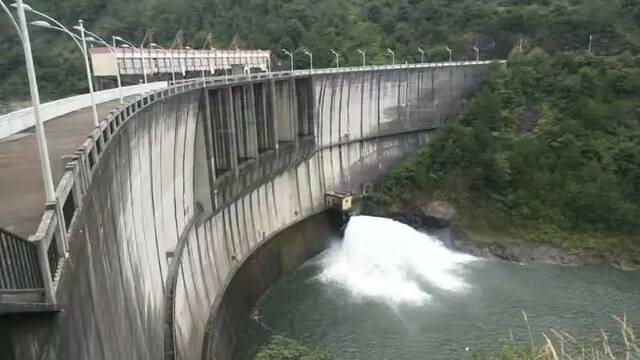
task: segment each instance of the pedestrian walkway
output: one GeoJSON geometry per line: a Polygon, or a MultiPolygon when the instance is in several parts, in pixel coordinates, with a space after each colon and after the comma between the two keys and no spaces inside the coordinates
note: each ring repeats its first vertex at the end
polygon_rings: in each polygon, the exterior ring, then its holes
{"type": "MultiPolygon", "coordinates": [[[[35,132],[34,127],[4,139],[0,140],[0,226],[25,238],[34,233],[40,221],[45,205],[45,199],[41,168],[35,132]]],[[[63,173],[65,164],[64,156],[71,154],[82,144],[94,126],[91,112],[91,108],[85,108],[48,121],[44,125],[47,138],[54,183],[56,187],[63,173]]],[[[118,99],[98,105],[98,113],[101,119],[118,105],[118,99]]]]}

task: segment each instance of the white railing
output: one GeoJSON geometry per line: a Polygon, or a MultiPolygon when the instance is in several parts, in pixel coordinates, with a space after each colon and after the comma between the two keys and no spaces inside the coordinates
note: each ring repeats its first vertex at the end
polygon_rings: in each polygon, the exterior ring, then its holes
{"type": "MultiPolygon", "coordinates": [[[[45,103],[41,105],[45,122],[63,115],[91,106],[90,94],[82,94],[45,103]]],[[[36,121],[33,114],[33,108],[29,107],[6,114],[0,116],[0,140],[34,126],[36,121]]],[[[166,81],[122,87],[124,97],[140,94],[149,91],[165,88],[168,86],[166,81]]],[[[119,98],[119,89],[112,89],[94,92],[97,105],[98,104],[114,100],[119,98]]]]}
{"type": "MultiPolygon", "coordinates": [[[[487,65],[491,63],[506,63],[506,60],[487,60],[483,61],[469,61],[447,62],[412,64],[380,65],[357,66],[349,67],[314,69],[302,69],[291,71],[283,71],[268,73],[257,73],[210,77],[206,77],[207,84],[233,83],[234,82],[255,80],[272,78],[295,77],[314,75],[339,73],[354,72],[361,72],[387,70],[399,69],[422,68],[439,68],[478,65],[487,65]]],[[[176,85],[194,83],[203,81],[204,80],[200,77],[174,81],[168,83],[171,85],[176,85]]]]}

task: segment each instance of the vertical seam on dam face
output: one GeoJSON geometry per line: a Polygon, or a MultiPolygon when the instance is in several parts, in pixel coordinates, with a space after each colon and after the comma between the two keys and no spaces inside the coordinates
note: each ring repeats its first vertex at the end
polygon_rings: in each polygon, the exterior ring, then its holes
{"type": "MultiPolygon", "coordinates": [[[[144,231],[139,233],[137,226],[140,224],[140,219],[135,215],[141,215],[136,205],[140,205],[141,201],[134,201],[134,199],[139,193],[139,191],[134,191],[133,186],[135,180],[141,181],[139,177],[133,177],[134,159],[135,155],[139,154],[139,150],[131,146],[133,142],[128,142],[129,148],[125,153],[127,159],[126,161],[129,166],[127,176],[130,181],[128,181],[129,189],[129,200],[131,208],[132,220],[131,225],[133,237],[133,251],[135,257],[130,256],[130,266],[133,270],[133,258],[144,258],[140,249],[141,242],[145,243],[145,238],[144,231]]],[[[138,321],[137,328],[141,338],[146,337],[141,326],[145,323],[143,316],[140,312],[138,307],[135,307],[138,321]]],[[[136,122],[131,124],[131,131],[129,134],[136,138],[140,137],[138,130],[142,122],[136,122]]],[[[144,295],[141,294],[141,289],[133,284],[134,294],[140,299],[144,299],[144,295]]],[[[145,279],[136,268],[132,273],[136,279],[145,279]]],[[[144,111],[148,114],[148,108],[144,111]]],[[[144,254],[149,254],[145,250],[144,254]]],[[[144,352],[146,353],[146,348],[144,352]]]]}
{"type": "MultiPolygon", "coordinates": [[[[127,261],[127,257],[124,256],[124,252],[120,255],[121,251],[118,249],[118,257],[120,260],[120,266],[121,280],[123,299],[123,305],[129,309],[132,313],[128,318],[129,321],[135,329],[135,330],[140,338],[142,332],[138,325],[141,323],[137,322],[133,325],[134,320],[141,318],[137,307],[127,307],[126,303],[125,294],[132,294],[135,299],[139,299],[137,292],[138,288],[132,285],[132,288],[127,291],[125,285],[128,282],[124,280],[125,269],[124,260],[129,266],[129,274],[133,277],[138,277],[133,270],[132,265],[133,264],[131,252],[131,245],[136,245],[136,241],[130,238],[127,242],[129,246],[125,246],[129,261],[127,261]]],[[[117,158],[126,157],[126,171],[123,171],[123,169],[117,170],[116,174],[122,174],[128,179],[132,178],[130,170],[130,163],[128,155],[128,151],[123,151],[119,146],[117,149],[117,158]]],[[[121,198],[121,204],[129,203],[129,206],[132,206],[132,200],[131,198],[133,194],[130,181],[126,181],[129,191],[129,195],[125,196],[125,200],[121,198]]],[[[132,212],[128,212],[129,216],[124,215],[123,217],[128,217],[129,221],[122,222],[122,225],[133,224],[135,223],[132,212]]],[[[122,135],[127,137],[131,136],[132,129],[131,127],[122,135]]],[[[120,146],[127,146],[128,142],[120,142],[120,146]]],[[[133,231],[133,239],[136,239],[135,231],[133,231]]],[[[132,233],[130,228],[129,231],[125,231],[125,233],[132,233]]],[[[121,183],[119,187],[123,187],[121,183]]],[[[124,195],[121,191],[120,195],[124,195]]],[[[100,234],[98,238],[102,238],[100,234]]],[[[100,241],[103,243],[106,241],[100,241]]]]}
{"type": "MultiPolygon", "coordinates": [[[[149,198],[151,206],[151,210],[154,215],[156,213],[155,198],[154,190],[155,186],[154,178],[153,174],[155,173],[153,163],[154,154],[153,141],[157,132],[157,122],[152,122],[150,134],[147,138],[148,140],[149,154],[148,158],[150,189],[150,196],[149,198]]],[[[156,247],[156,256],[157,254],[158,267],[161,279],[166,278],[162,268],[162,260],[158,238],[156,215],[151,218],[153,223],[154,240],[156,247]]],[[[154,108],[156,117],[160,117],[158,113],[162,114],[163,102],[161,102],[154,108]]],[[[165,293],[164,282],[160,281],[163,295],[165,293]]],[[[157,140],[161,143],[161,139],[157,140]]]]}
{"type": "Polygon", "coordinates": [[[469,68],[430,67],[318,74],[268,79],[196,88],[146,104],[118,128],[95,159],[95,167],[88,168],[88,188],[78,216],[69,233],[73,267],[66,268],[58,288],[58,301],[68,309],[46,320],[12,321],[11,349],[22,358],[55,359],[157,359],[230,359],[237,334],[243,326],[247,313],[264,290],[283,273],[327,245],[318,237],[326,221],[324,194],[328,191],[358,191],[426,142],[440,118],[451,117],[460,109],[460,100],[477,84],[485,65],[469,68]],[[310,233],[284,230],[299,222],[302,229],[315,229],[310,233]],[[204,204],[206,213],[195,207],[196,203],[204,204]]]}

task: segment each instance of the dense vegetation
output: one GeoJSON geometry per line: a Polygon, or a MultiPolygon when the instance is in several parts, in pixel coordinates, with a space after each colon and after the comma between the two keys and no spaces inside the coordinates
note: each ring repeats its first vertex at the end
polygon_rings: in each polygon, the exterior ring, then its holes
{"type": "MultiPolygon", "coordinates": [[[[105,37],[116,34],[139,44],[147,29],[154,31],[154,41],[164,46],[169,46],[179,28],[185,31],[187,45],[200,49],[208,32],[213,32],[216,47],[226,48],[235,34],[239,34],[243,47],[270,49],[286,63],[280,50],[307,47],[314,51],[317,67],[333,64],[329,49],[334,48],[341,52],[344,64],[360,64],[360,57],[355,48],[365,49],[372,64],[388,61],[385,48],[395,49],[398,62],[419,61],[418,46],[426,50],[429,60],[447,59],[446,44],[453,47],[455,59],[474,58],[473,46],[478,44],[483,58],[505,58],[522,37],[525,48],[539,46],[550,52],[587,49],[589,36],[593,34],[593,49],[598,54],[619,54],[626,50],[635,53],[640,46],[640,0],[215,0],[31,0],[28,4],[72,27],[78,19],[84,19],[87,27],[105,37]]],[[[66,36],[39,28],[32,28],[33,47],[43,97],[49,99],[85,91],[83,63],[78,51],[66,36]]],[[[22,99],[28,95],[21,47],[7,17],[3,13],[0,17],[0,99],[22,99]]],[[[307,58],[298,52],[297,67],[307,67],[307,58]]]]}
{"type": "MultiPolygon", "coordinates": [[[[601,251],[614,251],[637,256],[632,250],[640,245],[640,96],[640,59],[629,54],[606,57],[567,52],[551,56],[537,47],[526,54],[514,52],[507,67],[496,67],[473,101],[468,105],[458,121],[444,129],[429,145],[386,177],[383,184],[383,197],[388,203],[418,197],[453,201],[461,210],[461,226],[482,240],[482,234],[495,233],[503,234],[505,238],[525,239],[573,248],[583,248],[601,251]]],[[[492,236],[494,242],[500,236],[492,236]]]]}
{"type": "MultiPolygon", "coordinates": [[[[585,342],[574,337],[561,329],[551,329],[536,336],[532,333],[526,313],[522,312],[528,331],[528,342],[516,342],[512,339],[505,341],[500,345],[496,345],[497,350],[491,351],[481,351],[465,349],[468,356],[462,357],[466,359],[477,360],[542,360],[575,359],[589,360],[604,359],[635,359],[640,357],[640,342],[636,337],[632,324],[627,320],[626,316],[619,317],[614,315],[613,318],[618,325],[619,331],[615,332],[607,332],[603,330],[593,338],[585,342]]],[[[335,358],[320,350],[313,350],[300,344],[295,340],[279,335],[273,335],[268,343],[260,347],[255,356],[255,360],[329,360],[335,358]]]]}
{"type": "Polygon", "coordinates": [[[260,347],[255,357],[256,360],[329,360],[330,356],[326,353],[319,350],[313,350],[300,344],[295,340],[279,335],[274,335],[270,340],[270,342],[260,347]]]}

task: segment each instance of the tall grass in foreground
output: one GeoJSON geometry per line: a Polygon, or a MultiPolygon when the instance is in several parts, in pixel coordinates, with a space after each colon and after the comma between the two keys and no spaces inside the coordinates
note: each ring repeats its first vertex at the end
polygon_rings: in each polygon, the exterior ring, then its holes
{"type": "Polygon", "coordinates": [[[529,346],[516,345],[512,335],[510,341],[500,351],[493,353],[474,353],[471,359],[478,360],[633,360],[640,360],[640,342],[634,333],[632,326],[628,323],[625,315],[621,318],[614,315],[613,319],[618,323],[621,339],[613,346],[608,334],[602,329],[600,330],[599,339],[596,343],[586,344],[579,343],[574,337],[562,330],[550,329],[548,333],[542,333],[543,343],[535,344],[533,338],[527,315],[523,310],[523,317],[528,329],[529,346]]]}

